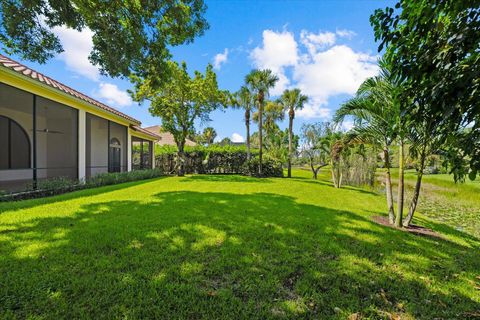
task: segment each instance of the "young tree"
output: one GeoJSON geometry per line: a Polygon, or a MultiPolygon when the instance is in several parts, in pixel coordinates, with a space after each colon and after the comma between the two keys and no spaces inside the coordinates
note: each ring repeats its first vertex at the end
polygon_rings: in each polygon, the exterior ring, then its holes
{"type": "Polygon", "coordinates": [[[209,145],[213,143],[217,135],[217,134],[214,128],[212,127],[208,127],[204,129],[202,134],[203,140],[205,144],[209,145]]]}
{"type": "Polygon", "coordinates": [[[326,128],[325,135],[322,137],[321,142],[329,151],[329,158],[332,180],[335,188],[341,188],[343,179],[343,167],[345,154],[348,152],[349,143],[349,139],[346,135],[339,131],[335,129],[335,125],[330,125],[326,128]]]}
{"type": "Polygon", "coordinates": [[[291,166],[293,149],[292,147],[293,125],[293,121],[295,117],[295,111],[303,109],[304,105],[308,100],[308,97],[302,94],[301,93],[300,89],[293,89],[291,90],[285,90],[279,100],[280,103],[289,114],[289,137],[288,160],[288,173],[287,177],[290,178],[291,176],[291,166]]]}
{"type": "Polygon", "coordinates": [[[381,71],[380,75],[366,80],[360,87],[356,96],[345,103],[337,110],[335,117],[335,122],[341,122],[346,116],[353,116],[355,120],[356,124],[352,132],[366,141],[379,146],[383,149],[383,156],[385,172],[385,182],[389,221],[393,224],[395,223],[395,215],[391,178],[390,147],[397,137],[398,120],[400,116],[400,104],[395,101],[397,92],[396,85],[391,79],[389,71],[381,61],[381,71]]]}
{"type": "Polygon", "coordinates": [[[303,124],[301,128],[301,142],[302,156],[307,157],[313,176],[313,178],[316,179],[321,168],[327,166],[329,162],[329,150],[324,142],[324,138],[327,134],[330,124],[328,123],[316,123],[312,124],[303,124]]]}
{"type": "Polygon", "coordinates": [[[250,123],[251,113],[254,107],[254,97],[250,89],[246,86],[242,86],[239,91],[236,92],[234,96],[234,100],[232,104],[234,107],[238,107],[243,108],[245,112],[244,117],[245,124],[246,128],[246,139],[247,157],[248,161],[251,157],[250,146],[250,123]]]}
{"type": "Polygon", "coordinates": [[[133,94],[134,100],[140,102],[144,100],[150,100],[150,111],[152,115],[159,116],[162,120],[162,128],[173,135],[178,149],[177,162],[177,173],[180,177],[184,175],[184,149],[186,137],[194,132],[194,123],[198,119],[204,122],[209,121],[209,114],[218,107],[227,105],[229,96],[228,92],[219,90],[217,85],[216,74],[213,72],[211,64],[206,67],[205,75],[196,70],[193,77],[188,74],[186,63],[179,64],[175,62],[168,62],[170,78],[159,86],[155,85],[158,79],[144,79],[133,76],[132,80],[135,84],[135,90],[133,94]]]}
{"type": "Polygon", "coordinates": [[[440,128],[436,127],[436,122],[433,115],[425,113],[423,118],[423,122],[413,121],[415,122],[410,123],[409,129],[407,133],[410,144],[410,155],[417,159],[417,177],[413,195],[410,204],[408,213],[403,222],[403,226],[408,227],[413,219],[420,193],[422,180],[426,164],[427,158],[437,152],[439,152],[443,144],[443,140],[442,135],[437,133],[440,128]]]}
{"type": "Polygon", "coordinates": [[[72,0],[68,1],[48,0],[36,0],[34,1],[0,1],[0,41],[8,54],[17,54],[26,59],[42,63],[63,51],[61,43],[51,28],[63,26],[80,31],[89,29],[93,34],[93,48],[88,60],[100,68],[101,72],[113,77],[135,74],[141,77],[151,74],[159,80],[165,80],[167,63],[171,56],[169,48],[182,44],[192,42],[196,36],[202,35],[208,24],[204,18],[206,7],[203,0],[183,0],[171,1],[167,0],[149,1],[92,1],[72,0]]]}
{"type": "MultiPolygon", "coordinates": [[[[264,119],[263,124],[263,128],[265,131],[266,137],[270,135],[277,125],[276,122],[284,120],[285,115],[284,111],[283,106],[275,101],[266,101],[265,105],[263,109],[263,117],[264,119]]],[[[259,117],[260,113],[258,111],[253,114],[253,118],[254,122],[259,123],[259,117]]]]}
{"type": "Polygon", "coordinates": [[[377,9],[370,19],[375,31],[375,38],[380,41],[379,51],[386,47],[386,59],[391,62],[393,74],[401,78],[405,84],[405,94],[413,101],[401,111],[409,114],[414,122],[421,126],[425,114],[429,114],[433,117],[437,131],[444,141],[453,134],[462,133],[456,137],[461,139],[459,146],[459,152],[455,152],[450,163],[455,179],[460,178],[467,173],[462,164],[467,159],[469,163],[469,177],[473,179],[480,170],[480,0],[463,1],[447,0],[433,0],[417,1],[399,0],[394,8],[377,9]],[[471,127],[468,131],[463,130],[467,126],[471,127]]]}
{"type": "Polygon", "coordinates": [[[259,130],[258,132],[259,134],[259,175],[262,175],[262,167],[263,145],[262,133],[263,129],[263,111],[265,99],[269,97],[269,90],[274,87],[279,78],[273,74],[271,70],[265,69],[267,70],[254,70],[249,73],[246,77],[245,81],[251,90],[254,94],[257,104],[257,108],[259,116],[258,126],[259,130]]]}

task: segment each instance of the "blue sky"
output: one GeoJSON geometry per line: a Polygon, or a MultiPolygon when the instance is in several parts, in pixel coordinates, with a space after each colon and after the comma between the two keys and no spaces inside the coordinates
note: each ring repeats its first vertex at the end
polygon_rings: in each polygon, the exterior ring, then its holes
{"type": "MultiPolygon", "coordinates": [[[[302,123],[328,120],[341,103],[353,94],[363,80],[377,73],[376,60],[378,56],[372,28],[369,23],[369,16],[376,8],[395,5],[393,1],[349,1],[345,0],[315,1],[207,1],[208,9],[206,15],[210,27],[202,37],[196,39],[193,44],[177,47],[172,50],[174,60],[186,61],[190,71],[197,70],[203,71],[209,62],[215,65],[220,87],[234,91],[242,85],[246,74],[253,68],[270,68],[282,79],[272,93],[272,97],[286,88],[298,87],[309,96],[309,104],[297,117],[294,127],[297,133],[302,123]]],[[[91,33],[87,30],[81,33],[63,28],[55,29],[66,51],[43,66],[27,61],[22,62],[53,78],[114,107],[140,120],[144,126],[159,124],[160,120],[149,115],[148,106],[132,103],[126,92],[130,85],[128,81],[100,76],[97,69],[88,62],[87,58],[91,45],[91,33]]],[[[242,111],[229,109],[212,113],[212,121],[206,125],[214,127],[218,134],[217,139],[228,137],[241,140],[245,135],[242,111]]],[[[284,129],[287,124],[285,120],[280,126],[284,129]]]]}

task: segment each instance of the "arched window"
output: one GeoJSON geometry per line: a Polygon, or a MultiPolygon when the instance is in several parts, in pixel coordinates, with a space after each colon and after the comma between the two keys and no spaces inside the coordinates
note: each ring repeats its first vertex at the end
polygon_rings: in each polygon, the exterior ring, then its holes
{"type": "Polygon", "coordinates": [[[0,115],[0,170],[11,169],[24,169],[31,168],[31,144],[27,132],[14,120],[5,116],[0,115]]]}
{"type": "Polygon", "coordinates": [[[110,147],[120,148],[121,146],[120,141],[116,138],[112,138],[110,141],[110,147]]]}

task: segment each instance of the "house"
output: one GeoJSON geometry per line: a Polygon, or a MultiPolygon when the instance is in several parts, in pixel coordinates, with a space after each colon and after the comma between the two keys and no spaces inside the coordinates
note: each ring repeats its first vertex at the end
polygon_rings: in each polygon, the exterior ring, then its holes
{"type": "MultiPolygon", "coordinates": [[[[176,144],[173,136],[171,133],[162,131],[162,130],[161,126],[157,125],[155,126],[145,127],[144,129],[159,136],[160,137],[158,141],[156,143],[161,146],[166,145],[171,145],[176,146],[176,144]]],[[[189,139],[186,139],[185,145],[188,146],[195,146],[198,144],[193,141],[189,139]]]]}
{"type": "Polygon", "coordinates": [[[0,190],[22,190],[28,185],[34,185],[38,180],[59,177],[65,177],[82,180],[103,172],[121,172],[154,167],[153,142],[159,139],[158,135],[141,128],[141,123],[137,120],[7,57],[0,54],[0,190]]]}

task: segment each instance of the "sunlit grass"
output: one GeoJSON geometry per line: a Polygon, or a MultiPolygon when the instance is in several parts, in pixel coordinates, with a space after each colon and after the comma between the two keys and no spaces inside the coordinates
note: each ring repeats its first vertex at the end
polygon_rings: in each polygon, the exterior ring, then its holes
{"type": "Polygon", "coordinates": [[[136,318],[191,319],[344,318],[356,313],[366,318],[381,319],[388,317],[462,319],[480,310],[480,258],[480,240],[420,215],[416,223],[427,225],[443,235],[445,239],[421,237],[377,225],[371,221],[371,216],[385,213],[384,197],[372,191],[355,188],[336,189],[331,186],[327,172],[322,172],[318,181],[311,180],[309,172],[297,170],[293,179],[259,179],[235,176],[195,176],[180,178],[164,178],[82,191],[51,198],[0,204],[0,318],[136,318]]]}
{"type": "MultiPolygon", "coordinates": [[[[480,238],[480,179],[472,181],[467,178],[463,183],[455,183],[452,175],[444,174],[430,174],[424,176],[422,180],[422,187],[419,200],[418,210],[428,217],[436,221],[445,223],[455,228],[469,233],[480,238]]],[[[415,170],[407,170],[405,174],[406,188],[406,204],[408,205],[412,195],[416,179],[416,175],[415,170]]],[[[396,180],[398,177],[398,169],[392,169],[393,179],[396,188],[396,180]]]]}

